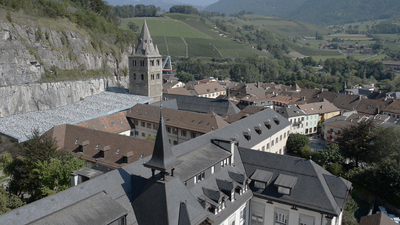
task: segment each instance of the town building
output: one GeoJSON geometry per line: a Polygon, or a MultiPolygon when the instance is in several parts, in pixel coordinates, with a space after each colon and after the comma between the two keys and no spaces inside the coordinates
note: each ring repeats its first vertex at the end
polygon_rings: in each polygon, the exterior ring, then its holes
{"type": "MultiPolygon", "coordinates": [[[[228,124],[224,119],[213,112],[205,114],[165,108],[164,107],[163,112],[165,119],[165,123],[167,127],[168,140],[171,145],[177,145],[191,139],[220,128],[227,126],[228,124]]],[[[160,116],[160,107],[142,104],[138,104],[128,110],[127,117],[133,125],[132,130],[132,136],[137,138],[144,139],[151,137],[155,137],[158,129],[158,119],[160,116]]]]}
{"type": "Polygon", "coordinates": [[[158,50],[157,46],[155,46],[151,37],[146,21],[144,21],[143,27],[139,38],[139,42],[137,47],[134,51],[132,55],[128,57],[129,71],[129,93],[133,94],[146,96],[150,97],[154,99],[153,101],[159,101],[162,96],[162,86],[163,82],[162,75],[162,58],[158,50]]]}
{"type": "Polygon", "coordinates": [[[199,97],[213,98],[217,98],[217,97],[226,95],[226,89],[224,88],[217,82],[202,83],[198,82],[197,84],[191,85],[190,86],[186,85],[187,90],[191,93],[191,95],[199,97]]]}
{"type": "Polygon", "coordinates": [[[306,116],[305,112],[300,109],[295,105],[289,105],[287,106],[281,107],[277,107],[275,110],[281,115],[287,119],[291,124],[290,133],[294,133],[305,134],[304,125],[306,116]]]}
{"type": "MultiPolygon", "coordinates": [[[[351,189],[351,183],[339,177],[332,175],[309,159],[304,159],[248,149],[240,146],[241,139],[236,139],[234,133],[238,132],[229,133],[227,127],[214,131],[176,146],[170,147],[163,114],[161,114],[157,135],[152,156],[146,157],[123,167],[95,177],[63,191],[8,212],[0,216],[2,224],[137,224],[142,225],[153,224],[190,225],[199,224],[203,225],[214,224],[269,224],[296,225],[300,223],[310,225],[331,225],[340,224],[347,198],[351,189]]],[[[270,129],[262,125],[261,133],[270,129]]],[[[273,110],[267,109],[260,113],[268,111],[273,114],[273,110]]],[[[276,120],[284,119],[278,114],[276,120]]],[[[272,129],[279,127],[277,122],[272,129]]],[[[264,114],[264,120],[257,121],[268,121],[264,114]]],[[[258,128],[254,127],[255,134],[258,128]]]]}
{"type": "Polygon", "coordinates": [[[306,115],[306,118],[304,124],[304,134],[306,135],[313,134],[317,133],[318,130],[317,130],[319,119],[319,111],[314,104],[310,104],[298,105],[298,108],[302,110],[306,115]]]}
{"type": "Polygon", "coordinates": [[[230,115],[235,115],[241,111],[232,101],[228,100],[220,99],[204,98],[193,96],[180,95],[172,94],[163,94],[163,100],[166,101],[175,100],[177,105],[177,109],[186,111],[202,113],[208,113],[211,111],[221,116],[230,115]]]}

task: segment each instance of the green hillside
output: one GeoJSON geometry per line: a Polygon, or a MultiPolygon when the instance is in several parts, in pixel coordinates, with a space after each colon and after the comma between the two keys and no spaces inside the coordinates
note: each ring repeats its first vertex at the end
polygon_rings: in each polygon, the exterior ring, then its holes
{"type": "Polygon", "coordinates": [[[333,2],[329,0],[307,0],[306,2],[296,9],[291,12],[290,17],[291,18],[298,20],[316,24],[338,24],[349,23],[358,21],[362,21],[382,19],[387,19],[394,15],[398,15],[400,11],[400,1],[396,0],[350,0],[352,1],[344,0],[338,0],[333,2]]]}

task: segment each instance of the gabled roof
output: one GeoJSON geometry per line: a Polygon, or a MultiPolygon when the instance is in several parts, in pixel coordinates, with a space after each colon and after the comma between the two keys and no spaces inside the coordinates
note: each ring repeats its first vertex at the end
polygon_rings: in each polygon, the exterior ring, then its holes
{"type": "Polygon", "coordinates": [[[358,105],[361,98],[361,96],[352,95],[348,95],[340,93],[332,92],[328,91],[325,91],[317,93],[307,101],[310,103],[322,102],[325,100],[324,99],[330,102],[340,109],[350,110],[354,110],[357,106],[358,105]]]}
{"type": "Polygon", "coordinates": [[[84,159],[93,163],[97,163],[112,168],[120,168],[127,164],[123,162],[123,157],[129,155],[131,158],[128,163],[131,163],[152,154],[154,146],[154,142],[127,136],[81,127],[73,125],[66,124],[64,125],[56,126],[44,134],[50,137],[56,141],[59,149],[72,153],[76,156],[83,156],[84,159]],[[83,141],[87,143],[82,153],[76,150],[83,144],[83,141]],[[105,149],[103,148],[107,147],[107,151],[104,157],[100,157],[100,151],[105,149]]]}
{"type": "Polygon", "coordinates": [[[240,109],[235,106],[234,104],[227,100],[207,98],[198,97],[194,96],[188,96],[178,95],[164,94],[163,96],[164,100],[176,99],[178,105],[178,109],[181,110],[202,113],[207,113],[212,111],[221,116],[224,115],[233,115],[239,113],[240,109]]]}
{"type": "MultiPolygon", "coordinates": [[[[207,133],[214,130],[219,129],[228,125],[221,117],[212,112],[205,114],[165,108],[163,108],[163,115],[166,126],[170,126],[203,133],[207,133]]],[[[138,104],[128,110],[127,115],[128,118],[157,123],[160,117],[160,108],[153,105],[138,104]]]]}
{"type": "Polygon", "coordinates": [[[131,129],[131,125],[130,125],[128,120],[126,117],[126,109],[125,111],[93,119],[82,122],[75,124],[77,126],[103,131],[109,132],[112,133],[120,133],[125,131],[129,131],[131,129]]]}
{"type": "Polygon", "coordinates": [[[66,225],[70,224],[73,225],[80,224],[84,225],[85,224],[89,225],[96,224],[109,224],[114,221],[127,214],[128,210],[126,209],[104,192],[103,191],[80,201],[71,206],[65,208],[47,216],[41,218],[29,224],[36,225],[42,225],[61,224],[66,225]]]}
{"type": "Polygon", "coordinates": [[[251,175],[250,179],[266,183],[270,183],[269,182],[274,174],[272,172],[260,169],[256,169],[254,173],[251,175]]]}
{"type": "Polygon", "coordinates": [[[150,160],[145,163],[144,166],[146,167],[164,172],[168,171],[172,169],[177,165],[183,162],[180,160],[176,159],[172,152],[169,142],[169,141],[164,121],[162,111],[160,114],[160,120],[158,129],[155,142],[153,154],[150,160]]]}
{"type": "Polygon", "coordinates": [[[218,92],[225,91],[225,90],[219,83],[215,82],[210,82],[212,83],[201,84],[195,85],[188,89],[192,89],[199,95],[208,94],[218,92]]]}
{"type": "Polygon", "coordinates": [[[381,109],[381,111],[392,113],[400,114],[400,101],[390,100],[386,101],[385,102],[389,104],[387,107],[381,109]]]}
{"type": "MultiPolygon", "coordinates": [[[[247,175],[248,174],[253,174],[257,169],[269,171],[273,173],[272,182],[264,189],[254,189],[253,193],[256,197],[279,202],[312,210],[330,215],[339,216],[344,207],[345,200],[348,196],[351,187],[351,183],[343,179],[337,179],[328,172],[311,160],[259,151],[250,151],[239,147],[239,152],[247,175]],[[272,184],[279,181],[279,176],[288,176],[297,178],[297,182],[291,191],[290,195],[283,195],[277,192],[277,188],[272,184]]],[[[290,186],[294,182],[289,182],[290,186]]]]}
{"type": "Polygon", "coordinates": [[[181,95],[192,96],[188,90],[182,87],[177,87],[179,88],[174,88],[164,89],[163,94],[168,94],[181,95]]]}
{"type": "Polygon", "coordinates": [[[234,115],[228,115],[225,117],[225,121],[229,123],[232,123],[237,121],[241,119],[249,116],[259,112],[265,109],[265,107],[261,106],[256,106],[251,105],[247,106],[242,110],[238,113],[234,115]]]}
{"type": "Polygon", "coordinates": [[[289,105],[284,107],[282,107],[275,110],[283,116],[283,117],[287,118],[291,118],[300,116],[304,116],[306,115],[304,111],[298,108],[297,106],[293,105],[289,105]]]}

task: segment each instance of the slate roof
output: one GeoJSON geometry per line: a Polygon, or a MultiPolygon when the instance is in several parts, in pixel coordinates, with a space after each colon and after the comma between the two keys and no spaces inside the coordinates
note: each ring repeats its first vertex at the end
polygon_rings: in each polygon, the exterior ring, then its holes
{"type": "Polygon", "coordinates": [[[225,119],[226,122],[231,123],[235,122],[241,119],[249,116],[259,112],[265,109],[265,107],[261,106],[256,106],[251,105],[247,106],[242,110],[238,113],[234,115],[226,115],[224,119],[225,119]]]}
{"type": "Polygon", "coordinates": [[[264,189],[258,189],[251,186],[254,196],[261,198],[266,199],[304,208],[331,215],[339,216],[344,207],[344,203],[351,186],[350,182],[338,177],[333,176],[328,172],[311,160],[284,155],[280,155],[258,151],[248,151],[243,148],[239,148],[239,152],[245,169],[247,174],[253,174],[257,169],[273,172],[272,182],[264,189]],[[291,195],[283,195],[278,193],[276,188],[273,184],[280,175],[295,177],[297,178],[297,183],[291,191],[291,195]]]}
{"type": "Polygon", "coordinates": [[[256,169],[253,174],[252,174],[250,178],[253,180],[263,182],[268,184],[271,179],[273,175],[273,173],[272,172],[260,169],[256,169]]]}
{"type": "Polygon", "coordinates": [[[152,169],[159,170],[163,172],[169,171],[182,162],[182,160],[178,160],[173,154],[168,140],[168,136],[164,122],[162,111],[161,110],[160,116],[160,120],[158,129],[155,142],[153,153],[151,159],[143,165],[152,169]]]}
{"type": "MultiPolygon", "coordinates": [[[[189,130],[205,133],[224,127],[228,125],[221,117],[212,112],[205,114],[165,108],[163,108],[163,115],[166,126],[171,126],[184,129],[189,130]]],[[[127,115],[128,118],[151,122],[154,123],[158,123],[160,116],[160,108],[156,106],[142,104],[138,104],[128,110],[127,115]]]]}
{"type": "Polygon", "coordinates": [[[350,110],[354,110],[357,106],[358,105],[360,100],[361,100],[361,96],[352,95],[348,95],[340,93],[332,92],[328,91],[324,91],[316,94],[306,102],[310,103],[323,102],[324,100],[325,99],[333,104],[338,108],[341,109],[350,110]]]}
{"type": "Polygon", "coordinates": [[[249,95],[253,95],[259,97],[264,97],[265,95],[265,90],[261,85],[260,83],[251,83],[247,84],[243,83],[238,83],[240,84],[237,84],[229,90],[230,92],[230,96],[235,98],[238,99],[242,99],[247,96],[249,95]]]}
{"type": "Polygon", "coordinates": [[[167,94],[163,95],[164,100],[176,99],[178,105],[178,109],[181,110],[202,113],[207,113],[212,111],[221,116],[224,115],[234,115],[240,112],[240,109],[236,107],[233,103],[227,100],[217,99],[205,98],[193,96],[173,95],[167,94]]]}
{"type": "Polygon", "coordinates": [[[400,114],[400,101],[397,101],[389,100],[384,102],[391,103],[386,107],[381,109],[381,111],[393,113],[400,114]]]}
{"type": "Polygon", "coordinates": [[[380,114],[380,112],[384,110],[388,107],[390,106],[391,101],[378,100],[372,99],[361,99],[359,103],[356,107],[357,112],[360,113],[372,115],[380,114]]]}
{"type": "Polygon", "coordinates": [[[131,158],[129,163],[139,160],[139,158],[148,156],[152,154],[154,146],[154,142],[123,135],[115,134],[72,125],[65,124],[65,125],[56,126],[44,134],[56,140],[59,149],[69,152],[71,152],[76,156],[82,156],[86,160],[93,163],[97,163],[112,168],[120,168],[125,165],[123,157],[129,155],[131,158]],[[84,153],[77,151],[80,146],[87,141],[87,144],[83,152],[84,153]],[[100,151],[106,147],[108,149],[104,158],[100,156],[100,151]]]}
{"type": "Polygon", "coordinates": [[[287,118],[297,117],[300,116],[304,116],[306,115],[305,112],[294,105],[289,105],[284,107],[278,108],[276,109],[277,113],[278,113],[284,117],[287,118]]]}
{"type": "Polygon", "coordinates": [[[125,131],[129,131],[131,129],[131,125],[126,117],[126,109],[125,111],[105,116],[85,121],[75,124],[77,126],[108,132],[113,133],[120,133],[125,131]]]}
{"type": "Polygon", "coordinates": [[[72,205],[62,209],[56,212],[32,222],[29,224],[36,225],[46,225],[61,224],[66,225],[71,224],[85,224],[89,225],[96,224],[108,224],[128,213],[128,210],[122,206],[103,191],[80,201],[72,205]]]}

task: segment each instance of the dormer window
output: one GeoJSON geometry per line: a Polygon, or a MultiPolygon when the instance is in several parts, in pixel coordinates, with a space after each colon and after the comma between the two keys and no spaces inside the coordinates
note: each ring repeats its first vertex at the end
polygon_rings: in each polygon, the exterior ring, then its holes
{"type": "Polygon", "coordinates": [[[265,189],[266,186],[265,183],[257,181],[254,182],[254,187],[262,189],[265,189]]]}
{"type": "Polygon", "coordinates": [[[266,127],[266,128],[270,130],[271,128],[271,126],[269,122],[265,122],[264,124],[266,127]]]}
{"type": "Polygon", "coordinates": [[[243,136],[244,136],[246,140],[250,141],[251,139],[251,137],[249,133],[247,132],[243,132],[243,136]]]}
{"type": "Polygon", "coordinates": [[[79,140],[80,139],[76,139],[75,144],[78,144],[79,140]]]}
{"type": "Polygon", "coordinates": [[[273,119],[276,124],[279,125],[280,123],[280,121],[276,118],[273,119]]]}
{"type": "Polygon", "coordinates": [[[259,127],[256,127],[254,128],[257,134],[260,135],[261,135],[262,131],[259,127]]]}
{"type": "Polygon", "coordinates": [[[297,182],[297,177],[281,174],[277,177],[277,178],[274,184],[277,188],[278,193],[286,195],[290,195],[291,194],[291,190],[293,189],[297,182]]]}

